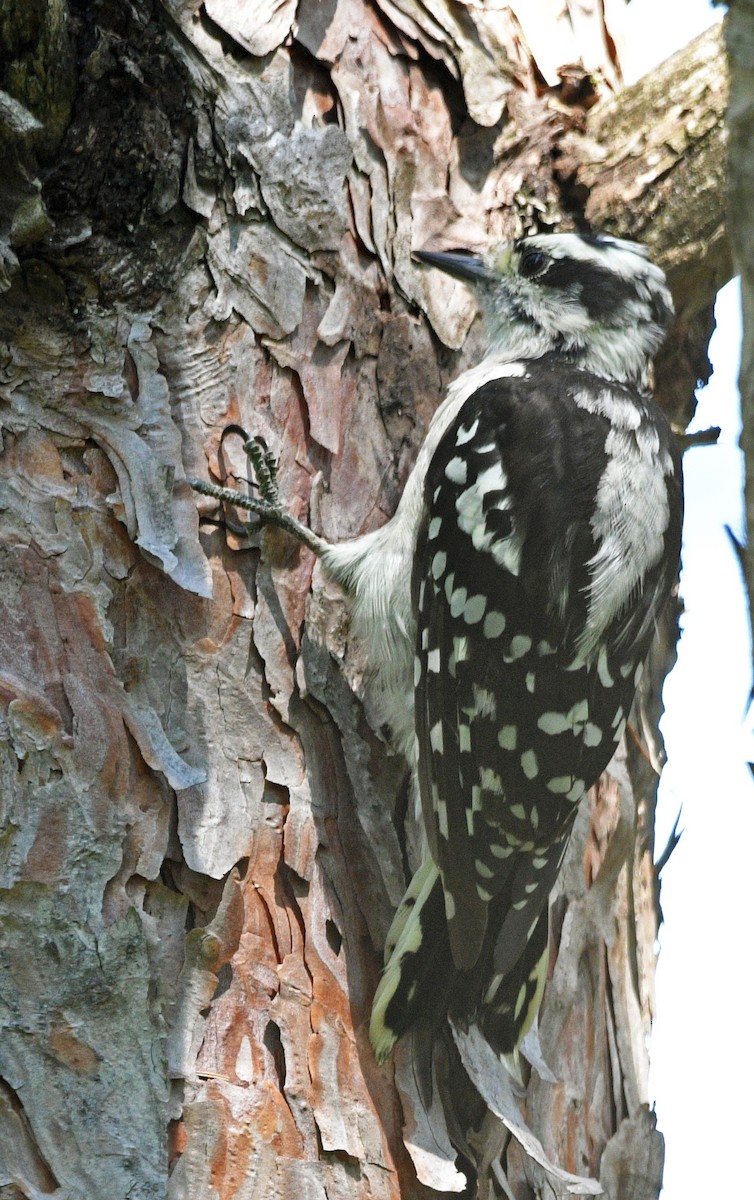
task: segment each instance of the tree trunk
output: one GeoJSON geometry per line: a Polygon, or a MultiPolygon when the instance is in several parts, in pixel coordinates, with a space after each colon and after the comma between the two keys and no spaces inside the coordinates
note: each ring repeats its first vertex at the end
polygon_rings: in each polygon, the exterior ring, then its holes
{"type": "Polygon", "coordinates": [[[531,7],[353,0],[266,4],[38,0],[10,6],[2,25],[0,236],[2,595],[2,835],[0,839],[0,1198],[239,1198],[394,1198],[477,1187],[480,1195],[538,1196],[544,1172],[558,1195],[569,1185],[563,1171],[597,1180],[615,1200],[646,1200],[659,1194],[663,1144],[648,1103],[647,1059],[658,908],[652,846],[661,683],[674,655],[673,619],[656,646],[627,742],[582,809],[553,905],[552,965],[539,1025],[543,1057],[522,1098],[491,1091],[469,1111],[474,1162],[455,1161],[439,1097],[425,1114],[404,1051],[378,1070],[366,1034],[385,935],[411,859],[406,768],[370,720],[366,664],[349,638],[346,603],[303,550],[279,532],[234,533],[185,480],[244,474],[239,440],[220,436],[230,422],[264,438],[280,459],[281,492],[289,510],[335,542],[376,527],[391,515],[443,387],[479,354],[480,332],[468,293],[450,280],[428,283],[410,250],[430,243],[475,246],[530,230],[601,224],[618,233],[645,234],[674,287],[681,313],[665,377],[686,382],[664,391],[674,419],[684,423],[703,364],[714,292],[729,269],[718,192],[695,187],[682,208],[682,247],[671,180],[716,179],[721,157],[720,40],[706,35],[663,70],[663,95],[683,94],[647,164],[634,149],[653,127],[651,80],[591,107],[621,76],[606,11],[574,26],[551,0],[545,22],[521,24],[531,7]]]}

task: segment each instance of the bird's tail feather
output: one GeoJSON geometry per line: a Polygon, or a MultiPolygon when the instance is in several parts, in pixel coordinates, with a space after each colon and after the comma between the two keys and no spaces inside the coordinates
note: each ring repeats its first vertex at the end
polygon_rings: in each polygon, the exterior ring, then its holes
{"type": "Polygon", "coordinates": [[[495,1053],[515,1056],[508,1062],[515,1075],[517,1048],[533,1022],[542,999],[548,964],[548,909],[546,905],[511,968],[504,974],[494,974],[494,930],[502,924],[501,914],[491,910],[489,924],[490,941],[472,971],[459,973],[453,965],[439,869],[429,855],[415,874],[392,922],[385,948],[386,966],[374,997],[369,1036],[378,1062],[382,1063],[391,1052],[396,1041],[415,1025],[436,1026],[448,1013],[463,1028],[476,1019],[495,1053]]]}
{"type": "Polygon", "coordinates": [[[386,941],[385,954],[386,965],[374,998],[370,1026],[370,1037],[377,1061],[382,1063],[390,1053],[397,1039],[419,1020],[435,1012],[440,1006],[436,1002],[445,1000],[451,983],[449,949],[439,868],[428,855],[414,876],[394,918],[386,941]],[[439,978],[431,980],[436,972],[439,978]]]}

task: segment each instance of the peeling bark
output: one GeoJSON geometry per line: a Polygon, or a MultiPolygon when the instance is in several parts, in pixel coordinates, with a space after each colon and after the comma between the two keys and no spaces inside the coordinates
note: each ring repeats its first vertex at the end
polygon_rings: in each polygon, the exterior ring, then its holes
{"type": "MultiPolygon", "coordinates": [[[[292,512],[334,541],[378,527],[392,512],[444,385],[479,353],[480,327],[467,292],[451,280],[431,281],[411,261],[411,248],[433,242],[478,246],[494,238],[597,221],[624,235],[648,230],[655,254],[670,266],[682,318],[670,352],[698,364],[706,346],[702,309],[728,268],[714,186],[695,185],[683,211],[686,251],[677,256],[676,180],[718,178],[720,50],[703,38],[656,78],[687,82],[660,136],[663,157],[636,158],[636,138],[647,138],[656,81],[604,101],[620,85],[618,3],[567,6],[542,0],[540,21],[525,3],[500,8],[407,0],[336,0],[326,5],[98,1],[66,5],[20,6],[0,31],[8,61],[0,101],[6,171],[0,183],[0,361],[2,530],[0,940],[0,1189],[5,1197],[125,1198],[417,1196],[466,1186],[449,1140],[427,1147],[434,1126],[410,1101],[406,1051],[379,1071],[365,1033],[385,934],[404,885],[411,840],[405,767],[370,721],[367,666],[349,638],[346,605],[305,551],[277,532],[233,533],[185,479],[245,472],[238,445],[220,433],[232,421],[263,437],[280,459],[281,494],[292,512]],[[559,71],[559,46],[587,67],[559,71]]],[[[663,1145],[646,1105],[657,907],[652,848],[659,685],[673,652],[672,622],[633,717],[641,748],[629,744],[584,805],[554,903],[551,971],[522,1114],[546,1161],[639,1200],[658,1195],[663,1145]]],[[[481,1105],[452,1062],[446,1085],[467,1108],[480,1195],[534,1196],[544,1171],[481,1105]]],[[[676,418],[689,414],[685,386],[667,397],[676,418]]]]}

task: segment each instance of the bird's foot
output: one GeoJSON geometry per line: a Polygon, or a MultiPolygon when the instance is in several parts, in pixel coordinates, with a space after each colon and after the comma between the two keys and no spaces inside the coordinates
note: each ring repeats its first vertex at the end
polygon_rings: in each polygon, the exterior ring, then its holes
{"type": "Polygon", "coordinates": [[[256,532],[259,522],[275,525],[289,533],[319,555],[326,543],[285,510],[280,500],[277,479],[278,464],[275,455],[268,450],[262,439],[250,436],[239,425],[230,425],[223,431],[222,440],[232,434],[243,438],[243,449],[251,465],[252,478],[248,480],[249,486],[257,491],[258,495],[244,494],[235,489],[195,479],[187,480],[195,491],[219,501],[252,512],[259,521],[250,521],[239,524],[226,519],[226,524],[235,532],[248,534],[256,532]]]}

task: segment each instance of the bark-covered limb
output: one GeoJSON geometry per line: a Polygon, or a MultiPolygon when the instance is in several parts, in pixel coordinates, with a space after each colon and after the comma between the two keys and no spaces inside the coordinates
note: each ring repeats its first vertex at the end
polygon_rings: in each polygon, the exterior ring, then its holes
{"type": "Polygon", "coordinates": [[[754,158],[754,3],[750,0],[736,0],[731,5],[728,19],[727,42],[731,75],[731,93],[728,119],[729,131],[729,188],[728,193],[730,234],[736,268],[741,276],[743,322],[743,343],[739,382],[742,410],[742,428],[741,442],[745,463],[745,496],[748,545],[743,554],[750,615],[754,623],[754,158]]]}
{"type": "Polygon", "coordinates": [[[577,182],[589,191],[585,212],[592,225],[609,228],[612,233],[644,242],[668,272],[690,260],[705,259],[711,242],[721,232],[725,219],[724,177],[725,173],[724,121],[728,90],[726,65],[720,25],[712,27],[611,101],[596,106],[587,115],[586,132],[595,145],[591,158],[578,167],[577,182]]]}
{"type": "Polygon", "coordinates": [[[686,432],[675,427],[674,432],[679,442],[683,452],[694,447],[709,445],[716,445],[719,439],[721,428],[717,426],[712,426],[704,429],[691,432],[686,432]]]}
{"type": "Polygon", "coordinates": [[[720,26],[714,26],[613,100],[593,108],[587,117],[585,138],[573,134],[567,146],[580,160],[574,175],[575,186],[586,190],[585,217],[592,227],[644,243],[667,273],[676,306],[676,321],[668,343],[657,365],[657,387],[666,408],[679,423],[686,424],[693,410],[695,383],[710,376],[707,348],[713,325],[714,296],[733,273],[725,222],[725,113],[728,91],[727,70],[720,26]]]}

